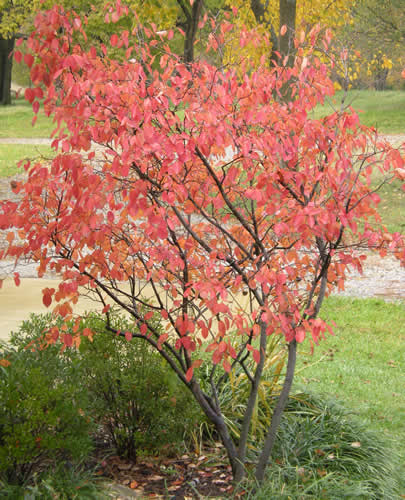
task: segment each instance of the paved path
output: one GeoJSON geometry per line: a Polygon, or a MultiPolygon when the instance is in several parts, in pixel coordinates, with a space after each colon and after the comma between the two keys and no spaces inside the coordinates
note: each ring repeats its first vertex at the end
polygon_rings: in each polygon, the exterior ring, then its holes
{"type": "Polygon", "coordinates": [[[50,146],[53,141],[53,139],[45,138],[0,138],[0,144],[7,144],[28,145],[48,145],[50,146]]]}

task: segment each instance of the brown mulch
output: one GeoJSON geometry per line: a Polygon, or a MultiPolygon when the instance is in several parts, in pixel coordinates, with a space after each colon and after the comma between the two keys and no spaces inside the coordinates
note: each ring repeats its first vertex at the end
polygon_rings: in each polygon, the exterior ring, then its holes
{"type": "MultiPolygon", "coordinates": [[[[174,458],[150,457],[139,460],[135,463],[116,456],[111,456],[100,463],[97,473],[112,483],[111,490],[112,498],[123,500],[134,498],[157,498],[175,500],[181,500],[205,498],[226,498],[233,494],[232,476],[230,467],[221,461],[214,463],[212,453],[205,455],[196,455],[188,454],[174,458]]],[[[218,455],[218,450],[213,450],[218,455]]]]}

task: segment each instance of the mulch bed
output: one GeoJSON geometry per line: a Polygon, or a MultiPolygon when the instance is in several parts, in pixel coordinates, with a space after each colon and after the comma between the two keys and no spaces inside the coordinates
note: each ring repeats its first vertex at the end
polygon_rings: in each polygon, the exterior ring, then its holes
{"type": "Polygon", "coordinates": [[[120,485],[128,489],[128,495],[125,497],[125,489],[120,488],[120,494],[114,498],[124,499],[134,497],[143,498],[182,499],[213,498],[225,498],[231,495],[233,491],[231,468],[227,464],[213,463],[213,459],[205,455],[195,456],[187,454],[177,458],[150,458],[139,460],[135,463],[123,459],[117,456],[112,456],[103,460],[99,466],[98,473],[116,485],[120,485]],[[130,491],[134,495],[129,495],[130,491]]]}

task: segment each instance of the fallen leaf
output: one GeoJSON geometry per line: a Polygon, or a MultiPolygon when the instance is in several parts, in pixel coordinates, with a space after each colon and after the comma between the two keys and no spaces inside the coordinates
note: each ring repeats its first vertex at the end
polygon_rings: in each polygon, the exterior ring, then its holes
{"type": "Polygon", "coordinates": [[[325,454],[326,453],[322,450],[320,449],[315,449],[315,453],[319,456],[324,456],[325,454]]]}
{"type": "Polygon", "coordinates": [[[172,486],[177,485],[182,485],[184,481],[184,478],[180,478],[182,479],[178,479],[172,482],[171,483],[172,486]]]}
{"type": "Polygon", "coordinates": [[[136,481],[132,481],[130,484],[130,488],[133,489],[134,489],[138,487],[138,482],[136,481]]]}
{"type": "Polygon", "coordinates": [[[170,492],[172,492],[176,491],[180,488],[177,486],[171,486],[166,489],[170,492]]]}
{"type": "Polygon", "coordinates": [[[132,468],[133,466],[133,464],[131,463],[121,463],[123,464],[119,464],[118,467],[119,470],[126,471],[132,468]]]}
{"type": "Polygon", "coordinates": [[[355,448],[359,448],[361,447],[361,443],[359,442],[352,442],[351,445],[351,447],[355,448]]]}
{"type": "Polygon", "coordinates": [[[227,482],[222,479],[214,479],[213,478],[212,483],[217,484],[227,484],[227,482]]]}

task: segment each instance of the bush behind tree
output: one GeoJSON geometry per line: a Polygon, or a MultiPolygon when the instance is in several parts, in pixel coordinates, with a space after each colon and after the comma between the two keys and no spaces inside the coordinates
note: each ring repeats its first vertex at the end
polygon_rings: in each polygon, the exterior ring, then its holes
{"type": "MultiPolygon", "coordinates": [[[[81,389],[76,373],[76,365],[69,357],[60,354],[60,346],[52,346],[48,349],[25,348],[21,340],[14,345],[1,347],[1,356],[8,362],[0,368],[0,399],[2,403],[0,407],[0,476],[10,483],[23,483],[34,474],[42,470],[49,462],[79,462],[87,458],[93,449],[91,434],[94,429],[93,421],[88,411],[89,403],[89,394],[81,389]]],[[[33,328],[41,327],[45,323],[42,318],[33,318],[31,322],[24,322],[21,328],[22,333],[28,329],[30,336],[33,328]]]]}
{"type": "MultiPolygon", "coordinates": [[[[112,448],[120,456],[134,460],[139,452],[149,454],[156,453],[171,454],[179,447],[191,442],[195,426],[201,423],[201,413],[188,391],[183,387],[162,358],[139,339],[128,341],[107,331],[104,317],[91,313],[79,324],[82,329],[91,328],[94,338],[84,338],[79,348],[73,347],[66,349],[62,342],[47,345],[45,334],[61,324],[63,320],[48,315],[31,315],[29,320],[23,322],[19,330],[11,334],[10,346],[3,348],[2,356],[7,362],[2,368],[1,396],[4,403],[1,414],[0,466],[7,481],[23,482],[41,469],[47,460],[63,457],[74,462],[86,459],[96,443],[108,436],[105,447],[112,448]],[[183,417],[187,407],[187,418],[183,417]]],[[[111,321],[115,328],[123,329],[134,328],[127,320],[112,316],[111,321]]],[[[73,333],[74,321],[67,325],[66,333],[73,333]]]]}

